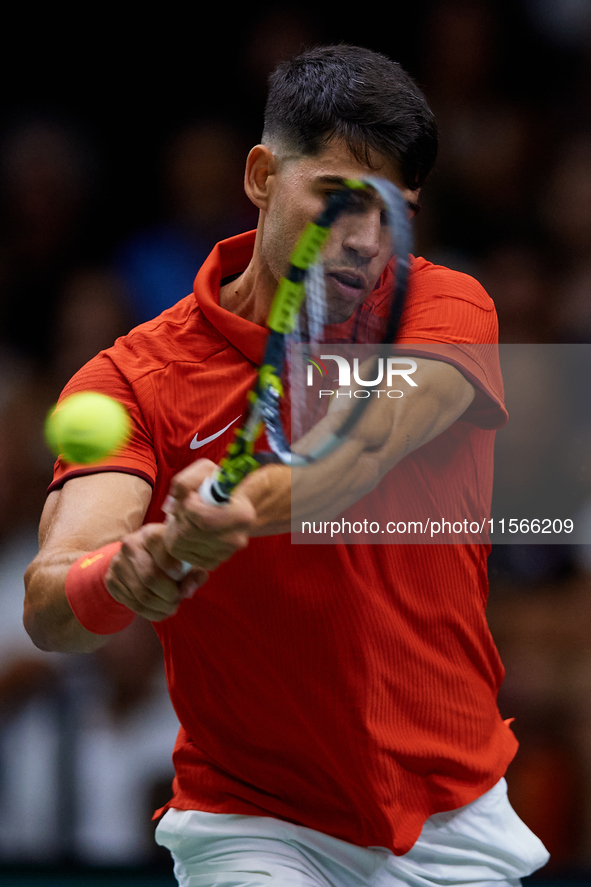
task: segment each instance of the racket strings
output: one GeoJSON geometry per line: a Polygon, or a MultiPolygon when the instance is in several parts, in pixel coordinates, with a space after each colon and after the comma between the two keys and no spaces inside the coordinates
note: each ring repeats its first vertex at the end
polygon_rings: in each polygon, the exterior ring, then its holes
{"type": "Polygon", "coordinates": [[[305,421],[307,397],[307,370],[302,348],[297,346],[307,345],[312,346],[326,342],[327,314],[326,287],[324,266],[321,255],[308,269],[305,276],[305,299],[293,331],[287,338],[286,364],[287,368],[287,388],[290,393],[291,407],[291,438],[292,442],[302,437],[305,431],[305,421]]]}
{"type": "MultiPolygon", "coordinates": [[[[401,323],[408,278],[412,245],[412,232],[408,218],[406,204],[397,188],[386,180],[372,178],[366,181],[377,191],[384,203],[392,240],[392,289],[384,306],[382,296],[378,297],[380,304],[373,304],[371,299],[357,307],[352,318],[339,329],[326,324],[326,290],[321,262],[317,261],[306,274],[306,301],[300,316],[302,321],[292,339],[291,345],[307,342],[311,346],[307,355],[303,348],[291,348],[288,383],[291,389],[292,444],[304,435],[318,420],[317,409],[310,409],[309,365],[305,357],[313,359],[321,354],[312,346],[332,342],[346,344],[394,344],[401,323]],[[307,329],[303,335],[302,326],[307,329]]],[[[307,452],[307,461],[322,459],[339,446],[359,422],[369,402],[369,397],[353,401],[338,428],[307,452]]],[[[330,390],[333,384],[326,380],[321,384],[330,390]]],[[[318,408],[318,398],[314,406],[318,408]]]]}
{"type": "Polygon", "coordinates": [[[362,417],[369,398],[357,399],[354,391],[350,407],[346,402],[347,390],[339,403],[339,380],[332,378],[322,359],[327,344],[337,344],[394,342],[401,319],[408,272],[411,237],[405,201],[397,188],[389,182],[374,178],[365,180],[345,180],[346,188],[331,193],[324,209],[304,230],[294,249],[288,271],[280,280],[268,319],[269,337],[256,389],[252,393],[250,408],[254,419],[235,438],[226,462],[212,481],[216,501],[228,501],[232,491],[246,474],[267,458],[293,465],[304,465],[322,458],[339,446],[362,417]],[[322,253],[328,241],[332,226],[342,212],[364,210],[365,197],[360,201],[360,194],[369,185],[383,199],[392,239],[392,257],[396,256],[392,301],[396,307],[389,319],[382,295],[377,292],[358,308],[346,323],[330,326],[322,253]],[[335,430],[335,421],[321,422],[330,401],[328,394],[335,394],[335,407],[345,406],[335,430]],[[272,455],[253,454],[259,429],[264,425],[272,455]],[[291,429],[285,408],[291,401],[291,429]],[[303,438],[295,453],[292,446],[303,438]],[[309,383],[314,375],[315,386],[309,383]]]}

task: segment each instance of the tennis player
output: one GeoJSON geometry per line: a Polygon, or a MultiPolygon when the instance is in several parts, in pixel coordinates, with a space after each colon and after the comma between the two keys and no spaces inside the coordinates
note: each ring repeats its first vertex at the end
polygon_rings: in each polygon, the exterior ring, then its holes
{"type": "MultiPolygon", "coordinates": [[[[380,175],[399,185],[412,208],[437,155],[437,130],[423,94],[397,63],[369,50],[344,45],[314,49],[280,66],[271,77],[262,143],[251,150],[246,162],[245,189],[260,213],[256,230],[219,243],[197,274],[193,293],[99,354],[74,377],[63,392],[98,389],[124,402],[133,417],[134,435],[123,451],[93,467],[57,463],[40,527],[41,551],[26,572],[25,625],[35,643],[44,650],[94,651],[139,615],[151,621],[162,642],[170,694],[181,725],[174,752],[175,778],[170,802],[158,815],[157,840],[171,850],[180,885],[345,885],[512,884],[546,863],[549,854],[508,803],[504,773],[518,746],[495,701],[504,672],[485,621],[488,548],[482,545],[290,545],[290,468],[266,465],[243,480],[226,508],[206,505],[197,493],[239,426],[267,337],[264,325],[279,276],[302,228],[344,178],[380,175]],[[181,560],[193,567],[183,576],[181,560]]],[[[476,280],[417,258],[412,263],[408,300],[398,339],[402,344],[444,343],[451,358],[417,358],[419,387],[409,400],[380,402],[351,456],[341,456],[336,472],[327,461],[321,476],[327,508],[339,511],[343,476],[356,499],[380,481],[386,497],[404,502],[454,488],[467,508],[474,500],[491,501],[493,431],[507,420],[496,366],[483,356],[468,357],[462,343],[497,343],[497,319],[490,299],[476,280]]],[[[330,309],[343,321],[392,284],[388,239],[378,203],[369,203],[353,226],[337,224],[327,251],[330,309]]]]}

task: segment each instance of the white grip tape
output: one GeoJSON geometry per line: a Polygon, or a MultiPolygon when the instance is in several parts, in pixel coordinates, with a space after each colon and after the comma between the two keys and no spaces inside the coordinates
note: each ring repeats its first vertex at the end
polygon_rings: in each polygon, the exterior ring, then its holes
{"type": "MultiPolygon", "coordinates": [[[[215,475],[212,476],[204,480],[199,489],[199,494],[205,503],[215,505],[221,504],[215,500],[211,492],[211,490],[215,475]]],[[[193,565],[183,561],[182,564],[182,577],[186,576],[191,570],[193,565]]],[[[170,513],[166,518],[166,524],[175,519],[170,513]]]]}
{"type": "Polygon", "coordinates": [[[215,505],[219,506],[221,503],[215,499],[212,493],[212,487],[215,479],[215,475],[212,475],[204,480],[199,489],[199,495],[206,504],[215,505]]]}
{"type": "MultiPolygon", "coordinates": [[[[199,494],[205,503],[215,505],[221,504],[215,500],[211,492],[212,485],[214,480],[214,474],[210,477],[205,479],[199,489],[199,494]]],[[[186,576],[193,566],[186,562],[182,562],[183,576],[186,576]]]]}

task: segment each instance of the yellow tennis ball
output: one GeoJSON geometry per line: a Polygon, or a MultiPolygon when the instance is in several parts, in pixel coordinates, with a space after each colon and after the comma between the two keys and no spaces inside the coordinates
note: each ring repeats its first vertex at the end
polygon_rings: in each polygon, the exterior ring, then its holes
{"type": "Polygon", "coordinates": [[[45,424],[45,437],[48,445],[55,455],[61,456],[68,462],[78,464],[87,464],[100,461],[122,447],[128,441],[131,431],[131,420],[124,406],[116,400],[98,392],[87,391],[73,394],[61,401],[49,412],[45,424]]]}

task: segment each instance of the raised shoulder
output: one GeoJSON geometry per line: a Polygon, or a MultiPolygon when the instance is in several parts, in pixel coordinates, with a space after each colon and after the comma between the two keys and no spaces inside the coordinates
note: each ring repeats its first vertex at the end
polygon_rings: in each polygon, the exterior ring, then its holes
{"type": "Polygon", "coordinates": [[[498,321],[494,303],[482,285],[471,275],[434,264],[421,258],[413,260],[409,282],[407,301],[399,336],[400,341],[420,341],[436,343],[492,345],[498,343],[498,321]]]}
{"type": "Polygon", "coordinates": [[[479,281],[470,274],[432,263],[420,256],[414,260],[412,266],[412,271],[409,285],[412,292],[421,297],[450,298],[462,300],[486,311],[495,312],[495,306],[492,299],[479,281]]]}
{"type": "Polygon", "coordinates": [[[164,369],[172,363],[183,362],[198,363],[227,348],[227,341],[204,316],[191,294],[152,320],[140,325],[118,340],[112,348],[104,352],[124,373],[130,383],[134,384],[144,377],[164,369]]]}

